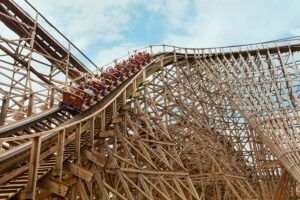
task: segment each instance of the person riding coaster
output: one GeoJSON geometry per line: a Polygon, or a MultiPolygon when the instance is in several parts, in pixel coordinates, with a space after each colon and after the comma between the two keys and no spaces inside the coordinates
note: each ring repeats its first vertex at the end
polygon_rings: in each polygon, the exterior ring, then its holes
{"type": "Polygon", "coordinates": [[[108,89],[110,92],[114,90],[116,87],[114,84],[114,81],[112,80],[110,75],[105,72],[102,72],[101,77],[101,81],[103,81],[108,87],[108,89]]]}
{"type": "Polygon", "coordinates": [[[96,96],[94,92],[92,92],[94,91],[90,89],[88,85],[85,84],[83,87],[85,89],[82,91],[83,90],[77,89],[77,92],[81,92],[81,93],[83,92],[84,94],[84,96],[83,97],[88,106],[90,107],[94,106],[97,102],[96,100],[96,96]]]}
{"type": "Polygon", "coordinates": [[[140,62],[142,66],[146,65],[147,61],[146,60],[145,54],[144,56],[140,51],[135,57],[135,59],[139,61],[140,62]]]}
{"type": "Polygon", "coordinates": [[[125,74],[128,78],[132,76],[133,74],[134,76],[134,74],[130,66],[129,67],[129,62],[127,61],[123,61],[122,63],[122,67],[124,71],[122,72],[125,73],[125,74]]]}
{"type": "Polygon", "coordinates": [[[99,100],[103,99],[104,96],[99,92],[99,90],[91,85],[90,84],[89,89],[90,89],[94,92],[96,101],[101,101],[99,100]]]}
{"type": "Polygon", "coordinates": [[[109,95],[109,88],[103,80],[102,82],[99,78],[98,80],[96,79],[91,81],[91,86],[95,88],[99,91],[99,94],[103,97],[107,95],[108,93],[109,95]]]}
{"type": "Polygon", "coordinates": [[[114,69],[113,75],[114,74],[116,76],[123,82],[126,80],[127,80],[128,76],[126,75],[126,71],[125,67],[121,66],[123,65],[117,64],[114,69]]]}
{"type": "Polygon", "coordinates": [[[117,86],[121,84],[122,82],[119,77],[120,76],[117,76],[114,68],[110,68],[108,72],[107,72],[110,76],[114,82],[114,85],[117,86]]]}
{"type": "Polygon", "coordinates": [[[129,59],[129,64],[128,65],[131,69],[134,74],[138,72],[141,68],[141,66],[139,65],[142,65],[138,62],[136,61],[138,60],[133,59],[129,59]]]}

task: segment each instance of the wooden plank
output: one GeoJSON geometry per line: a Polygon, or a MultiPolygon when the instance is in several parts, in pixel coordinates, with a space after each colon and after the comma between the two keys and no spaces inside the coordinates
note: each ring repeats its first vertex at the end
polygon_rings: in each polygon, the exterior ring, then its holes
{"type": "Polygon", "coordinates": [[[58,195],[62,197],[66,197],[70,188],[70,186],[62,182],[55,180],[48,179],[46,180],[39,183],[38,182],[38,186],[54,194],[58,195]]]}
{"type": "Polygon", "coordinates": [[[116,117],[112,118],[112,123],[115,124],[120,123],[124,120],[123,119],[122,117],[116,117]]]}
{"type": "Polygon", "coordinates": [[[92,173],[92,172],[88,170],[83,168],[76,164],[70,163],[68,166],[69,171],[74,175],[88,182],[92,181],[93,177],[94,177],[94,173],[92,173]]]}
{"type": "Polygon", "coordinates": [[[105,167],[106,168],[111,168],[111,166],[107,166],[108,162],[107,158],[101,156],[101,154],[97,153],[98,152],[92,150],[92,151],[86,149],[86,150],[83,151],[83,156],[85,156],[85,158],[89,160],[95,164],[103,168],[105,167]]]}
{"type": "Polygon", "coordinates": [[[78,191],[80,195],[82,200],[88,200],[90,199],[87,193],[81,180],[79,178],[76,185],[78,191]]]}
{"type": "Polygon", "coordinates": [[[56,160],[56,164],[53,174],[54,172],[54,175],[58,176],[61,181],[62,175],[63,161],[63,157],[65,142],[65,129],[61,131],[60,131],[58,135],[57,152],[56,160]]]}
{"type": "Polygon", "coordinates": [[[36,189],[37,180],[39,164],[39,160],[41,145],[41,137],[36,137],[32,139],[32,143],[30,157],[29,166],[29,170],[28,181],[24,192],[21,193],[20,198],[23,199],[35,199],[36,189]]]}
{"type": "Polygon", "coordinates": [[[100,138],[102,138],[113,137],[114,135],[114,134],[113,130],[106,130],[104,131],[100,131],[99,134],[100,138]]]}

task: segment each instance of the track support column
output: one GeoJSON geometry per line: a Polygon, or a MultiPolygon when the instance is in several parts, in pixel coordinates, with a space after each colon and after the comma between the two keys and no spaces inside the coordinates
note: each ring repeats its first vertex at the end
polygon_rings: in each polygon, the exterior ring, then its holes
{"type": "Polygon", "coordinates": [[[39,160],[41,144],[41,137],[36,137],[32,139],[32,145],[31,149],[29,165],[28,182],[26,187],[24,191],[20,195],[20,199],[35,199],[36,187],[38,172],[39,164],[39,160]]]}
{"type": "Polygon", "coordinates": [[[2,100],[2,104],[0,116],[0,126],[4,125],[7,114],[8,107],[9,103],[9,99],[5,98],[2,100]]]}
{"type": "Polygon", "coordinates": [[[63,157],[65,141],[65,130],[61,130],[58,135],[57,152],[56,167],[55,165],[54,175],[58,176],[61,181],[62,176],[63,162],[63,157]]]}
{"type": "Polygon", "coordinates": [[[91,118],[90,121],[90,126],[89,135],[88,142],[88,146],[93,148],[94,146],[94,142],[95,126],[95,119],[96,117],[95,116],[91,118]]]}

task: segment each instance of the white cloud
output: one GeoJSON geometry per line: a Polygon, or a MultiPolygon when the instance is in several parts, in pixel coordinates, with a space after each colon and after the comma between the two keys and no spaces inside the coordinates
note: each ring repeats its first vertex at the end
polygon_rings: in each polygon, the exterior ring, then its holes
{"type": "MultiPolygon", "coordinates": [[[[164,40],[165,43],[190,47],[209,47],[220,46],[244,43],[252,43],[275,39],[282,37],[287,36],[291,33],[294,35],[299,35],[299,29],[290,29],[299,24],[300,14],[297,9],[300,5],[299,1],[294,0],[290,0],[283,2],[279,0],[253,1],[227,0],[228,1],[212,0],[205,0],[197,1],[195,0],[193,4],[194,8],[196,11],[195,15],[187,20],[183,16],[181,22],[177,23],[179,28],[183,30],[181,33],[174,31],[167,34],[164,40]]],[[[188,12],[184,13],[178,12],[177,15],[183,15],[190,16],[188,12]]],[[[181,5],[175,4],[179,7],[181,5]]]]}
{"type": "MultiPolygon", "coordinates": [[[[41,2],[37,0],[32,0],[31,3],[56,25],[63,32],[82,48],[85,48],[97,41],[106,42],[117,41],[123,38],[122,31],[129,29],[130,25],[130,16],[131,14],[130,9],[133,4],[140,2],[140,0],[121,0],[123,1],[115,0],[104,1],[94,0],[66,0],[62,1],[52,0],[44,0],[41,2]]],[[[17,0],[20,4],[22,0],[17,0]]]]}

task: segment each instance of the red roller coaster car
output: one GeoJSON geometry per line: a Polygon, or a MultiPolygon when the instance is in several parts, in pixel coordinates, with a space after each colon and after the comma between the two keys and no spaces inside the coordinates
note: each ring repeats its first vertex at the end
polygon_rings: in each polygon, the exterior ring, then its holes
{"type": "Polygon", "coordinates": [[[114,90],[117,86],[121,84],[133,75],[142,69],[142,67],[146,65],[151,62],[151,57],[149,53],[143,52],[130,57],[128,61],[123,61],[122,64],[118,64],[113,68],[111,68],[107,71],[102,73],[101,76],[96,75],[96,77],[89,79],[84,83],[81,83],[78,88],[72,88],[68,91],[63,92],[63,99],[61,103],[66,106],[72,109],[79,111],[85,111],[94,106],[97,102],[101,101],[104,97],[114,90]]]}

